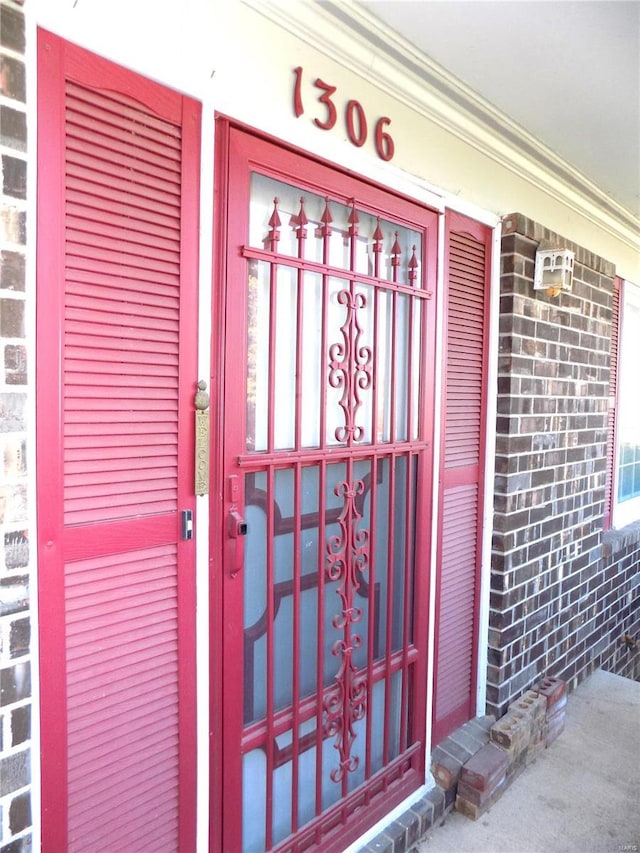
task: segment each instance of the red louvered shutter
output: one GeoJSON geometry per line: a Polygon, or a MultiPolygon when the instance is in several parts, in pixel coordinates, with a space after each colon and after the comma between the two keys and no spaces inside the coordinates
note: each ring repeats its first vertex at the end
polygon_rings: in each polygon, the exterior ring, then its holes
{"type": "Polygon", "coordinates": [[[605,529],[611,529],[616,485],[616,472],[615,468],[616,454],[616,444],[617,384],[619,360],[619,339],[620,333],[622,280],[616,276],[613,283],[610,352],[609,404],[607,426],[607,461],[605,491],[605,511],[603,525],[605,529]]]}
{"type": "Polygon", "coordinates": [[[194,544],[180,540],[180,511],[194,508],[192,425],[195,361],[199,105],[42,31],[39,35],[39,146],[37,312],[39,579],[42,733],[43,849],[51,851],[190,849],[195,839],[195,630],[194,544]]]}
{"type": "Polygon", "coordinates": [[[436,671],[433,740],[434,745],[475,714],[479,575],[481,558],[483,461],[484,451],[489,282],[490,278],[491,229],[458,214],[447,212],[445,273],[447,316],[446,320],[443,409],[443,446],[441,463],[437,614],[436,619],[436,671]]]}

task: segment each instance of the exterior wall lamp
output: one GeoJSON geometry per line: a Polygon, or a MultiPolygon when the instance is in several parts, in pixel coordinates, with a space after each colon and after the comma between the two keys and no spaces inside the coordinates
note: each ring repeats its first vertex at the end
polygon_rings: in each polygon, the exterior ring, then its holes
{"type": "Polygon", "coordinates": [[[560,249],[541,242],[536,253],[534,279],[534,290],[545,290],[548,296],[555,297],[562,291],[570,291],[572,286],[574,260],[575,256],[573,251],[566,249],[560,249]]]}

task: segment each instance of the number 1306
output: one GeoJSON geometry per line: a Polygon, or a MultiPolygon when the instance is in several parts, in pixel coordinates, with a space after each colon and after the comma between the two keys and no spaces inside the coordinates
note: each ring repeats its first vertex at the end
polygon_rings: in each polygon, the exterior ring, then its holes
{"type": "MultiPolygon", "coordinates": [[[[344,119],[347,135],[351,143],[357,147],[362,147],[368,139],[368,125],[365,111],[359,101],[351,99],[347,102],[344,114],[344,119]]],[[[335,127],[338,121],[338,110],[334,101],[334,96],[337,90],[335,86],[328,84],[318,77],[313,84],[319,91],[317,99],[324,109],[324,114],[314,117],[313,121],[318,128],[328,131],[335,127]]],[[[374,141],[377,154],[382,160],[387,161],[391,160],[395,151],[394,142],[387,129],[391,122],[390,118],[382,117],[376,120],[374,128],[374,141]]],[[[294,69],[295,78],[294,91],[294,112],[297,118],[304,114],[305,110],[302,97],[302,82],[303,68],[299,66],[294,69]]]]}

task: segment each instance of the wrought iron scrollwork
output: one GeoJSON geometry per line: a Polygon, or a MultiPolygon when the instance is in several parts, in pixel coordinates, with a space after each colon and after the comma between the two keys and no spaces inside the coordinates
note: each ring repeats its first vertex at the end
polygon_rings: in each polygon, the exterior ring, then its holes
{"type": "Polygon", "coordinates": [[[337,427],[334,434],[337,441],[341,443],[362,440],[365,434],[365,428],[356,424],[357,413],[362,403],[360,392],[369,389],[372,379],[372,347],[359,345],[363,331],[358,319],[357,311],[367,306],[366,296],[360,292],[353,294],[347,289],[338,292],[338,302],[346,307],[346,318],[340,329],[344,341],[332,344],[329,349],[329,383],[332,388],[342,389],[342,395],[339,404],[344,413],[345,425],[337,427]]]}
{"type": "Polygon", "coordinates": [[[338,766],[331,771],[330,778],[336,783],[341,781],[346,774],[356,770],[359,763],[358,756],[352,754],[352,746],[355,739],[355,723],[364,718],[367,708],[367,690],[366,677],[359,673],[353,661],[353,653],[363,645],[361,635],[352,632],[352,626],[361,620],[362,608],[355,606],[354,597],[360,586],[359,578],[367,571],[369,563],[369,531],[358,526],[362,517],[358,509],[357,500],[365,491],[364,480],[358,480],[353,483],[341,482],[334,489],[335,495],[344,499],[343,509],[338,519],[340,533],[329,538],[327,545],[327,565],[326,570],[329,580],[340,583],[337,592],[343,608],[333,617],[332,624],[338,630],[343,631],[343,637],[334,643],[331,654],[340,659],[340,666],[335,678],[335,688],[325,697],[324,708],[325,714],[324,729],[326,736],[336,736],[335,747],[339,753],[340,758],[338,766]]]}

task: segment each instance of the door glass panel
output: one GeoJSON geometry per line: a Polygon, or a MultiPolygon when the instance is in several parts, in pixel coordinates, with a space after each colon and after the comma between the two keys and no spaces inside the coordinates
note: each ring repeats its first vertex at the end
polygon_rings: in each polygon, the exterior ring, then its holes
{"type": "Polygon", "coordinates": [[[396,401],[395,412],[395,439],[403,441],[408,439],[408,427],[407,420],[408,414],[407,405],[408,399],[407,390],[410,385],[410,378],[408,361],[409,335],[409,297],[403,294],[397,294],[396,299],[394,352],[395,352],[394,388],[401,390],[395,396],[396,401]]]}
{"type": "Polygon", "coordinates": [[[356,426],[360,427],[362,431],[359,435],[358,442],[364,444],[373,444],[373,376],[375,367],[374,350],[375,290],[371,285],[357,284],[355,288],[356,306],[356,334],[354,343],[356,364],[355,383],[355,393],[358,406],[355,419],[356,426]]]}
{"type": "MultiPolygon", "coordinates": [[[[275,251],[285,256],[298,257],[317,263],[327,263],[341,269],[350,269],[349,217],[352,209],[340,203],[265,176],[254,173],[251,179],[250,246],[275,251]],[[304,230],[303,252],[300,252],[299,228],[304,230]],[[327,239],[327,247],[325,251],[325,235],[327,239]],[[274,220],[274,209],[278,211],[274,220]],[[277,241],[272,238],[277,233],[277,241]]],[[[363,240],[363,252],[366,258],[366,240],[363,240]]]]}
{"type": "MultiPolygon", "coordinates": [[[[295,469],[276,469],[271,497],[265,472],[252,473],[246,477],[246,517],[249,529],[245,553],[245,723],[264,718],[267,712],[267,679],[273,671],[273,712],[284,711],[320,690],[326,698],[311,706],[310,718],[300,723],[294,762],[290,729],[265,742],[264,749],[272,749],[272,796],[281,806],[273,809],[273,843],[291,832],[291,789],[295,764],[299,819],[314,812],[316,787],[308,782],[318,774],[324,810],[342,796],[335,777],[341,761],[334,730],[330,724],[336,685],[347,692],[360,682],[366,685],[368,664],[399,651],[411,640],[412,624],[406,626],[406,592],[412,598],[414,523],[408,524],[404,508],[415,503],[415,464],[408,484],[407,473],[410,456],[383,459],[374,467],[369,460],[328,464],[322,474],[320,465],[302,467],[297,486],[295,469]],[[352,671],[345,670],[344,642],[347,611],[351,611],[352,671]],[[323,674],[318,686],[316,661],[319,644],[322,648],[323,674]],[[273,584],[269,584],[269,547],[273,554],[273,584]],[[349,566],[349,556],[360,549],[361,561],[349,566]],[[372,529],[371,504],[376,503],[376,526],[372,529]],[[273,537],[268,536],[267,519],[273,518],[273,537]],[[315,760],[319,744],[323,755],[319,766],[315,760]],[[320,516],[324,515],[323,535],[319,537],[320,516]],[[345,491],[352,491],[354,499],[345,498],[345,491]],[[407,532],[412,541],[407,555],[407,532]],[[300,619],[294,619],[295,600],[300,619]],[[296,665],[298,669],[297,685],[293,678],[296,665]],[[271,585],[272,604],[267,604],[271,585]]],[[[349,760],[354,771],[346,775],[348,790],[353,790],[371,774],[400,754],[400,714],[407,713],[402,684],[409,674],[401,671],[373,683],[362,713],[352,721],[349,760]]],[[[244,833],[257,843],[264,832],[266,786],[251,783],[252,796],[245,804],[244,833]]],[[[245,755],[244,772],[248,779],[266,764],[263,750],[245,755]]]]}
{"type": "MultiPolygon", "coordinates": [[[[323,768],[320,778],[321,803],[319,811],[325,811],[341,799],[341,789],[331,777],[331,771],[335,768],[337,752],[332,738],[321,739],[321,762],[317,761],[318,748],[315,721],[307,721],[298,728],[298,742],[304,745],[298,756],[297,783],[293,798],[297,799],[298,821],[302,825],[313,819],[316,813],[315,781],[319,768],[323,768]]],[[[387,763],[400,755],[400,741],[402,702],[402,672],[396,672],[391,677],[388,685],[382,681],[373,685],[371,707],[371,772],[375,773],[387,763]]],[[[243,762],[243,850],[248,851],[261,851],[266,849],[265,843],[267,811],[267,757],[261,748],[245,754],[243,762]]],[[[292,791],[293,787],[292,730],[273,738],[274,768],[270,785],[273,800],[272,843],[277,844],[292,833],[292,791]]],[[[368,721],[366,715],[354,724],[354,749],[355,769],[348,777],[348,790],[353,791],[366,781],[367,759],[365,750],[368,721]]]]}
{"type": "Polygon", "coordinates": [[[274,445],[275,449],[286,449],[295,447],[296,352],[297,332],[297,304],[298,300],[297,271],[289,267],[277,266],[276,298],[276,315],[271,319],[277,333],[273,336],[275,351],[273,381],[274,445]]]}
{"type": "Polygon", "coordinates": [[[393,339],[392,334],[393,310],[393,295],[387,291],[382,291],[377,294],[377,332],[376,365],[377,389],[378,387],[376,414],[376,441],[380,443],[390,441],[391,433],[392,368],[393,339]]]}
{"type": "Polygon", "coordinates": [[[376,276],[376,262],[380,259],[383,249],[375,239],[377,224],[377,217],[357,209],[353,215],[358,219],[354,226],[357,233],[357,245],[354,253],[355,257],[351,268],[359,275],[366,276],[376,276]]]}
{"type": "Polygon", "coordinates": [[[375,366],[373,357],[374,337],[375,291],[373,287],[360,284],[350,286],[344,279],[329,278],[328,319],[328,386],[326,396],[326,442],[330,445],[354,442],[371,444],[372,440],[372,391],[375,366]]]}
{"type": "MultiPolygon", "coordinates": [[[[319,466],[301,467],[299,514],[295,509],[297,501],[294,470],[278,468],[274,475],[274,497],[270,499],[265,472],[252,473],[246,477],[246,518],[248,530],[245,547],[244,578],[245,722],[261,719],[266,713],[266,674],[269,668],[266,656],[271,631],[273,639],[274,710],[282,710],[293,703],[293,668],[297,649],[298,665],[298,699],[310,695],[317,689],[317,648],[320,641],[323,651],[322,688],[333,682],[340,665],[336,644],[343,638],[343,629],[338,627],[346,594],[359,612],[357,632],[360,644],[353,656],[353,663],[360,668],[366,665],[369,648],[369,609],[375,594],[377,606],[387,580],[372,586],[368,576],[368,560],[362,562],[362,571],[357,570],[352,578],[344,578],[345,521],[340,519],[343,509],[347,473],[345,464],[327,465],[325,480],[323,536],[319,542],[319,466]],[[269,566],[269,548],[272,554],[272,617],[268,609],[269,566]],[[296,633],[294,622],[294,601],[298,598],[299,626],[296,633]],[[273,537],[267,534],[269,511],[273,518],[273,537]],[[325,616],[318,624],[319,607],[325,616]]],[[[354,536],[369,548],[371,489],[379,487],[372,483],[372,464],[367,460],[354,464],[352,477],[357,493],[353,508],[354,536]]],[[[379,624],[374,620],[372,656],[376,656],[381,643],[379,624]]],[[[378,506],[384,510],[384,501],[379,501],[378,506]]]]}
{"type": "Polygon", "coordinates": [[[415,299],[412,304],[412,338],[410,381],[411,385],[411,431],[410,436],[411,440],[417,440],[419,436],[421,403],[420,394],[420,354],[422,350],[423,312],[423,305],[421,301],[415,299]]]}
{"type": "MultiPolygon", "coordinates": [[[[422,305],[408,291],[400,292],[337,275],[327,275],[282,264],[253,260],[249,261],[247,359],[247,451],[280,450],[357,443],[406,441],[417,437],[419,426],[422,325],[422,305]]],[[[350,264],[366,267],[365,274],[406,284],[419,267],[420,241],[411,250],[415,266],[402,267],[400,248],[420,235],[399,225],[385,243],[385,233],[393,224],[362,213],[352,225],[354,249],[350,264]],[[358,249],[361,229],[373,232],[363,257],[358,249]],[[402,281],[398,277],[403,268],[406,273],[402,281]]],[[[261,244],[269,221],[265,192],[283,190],[278,198],[279,209],[295,188],[255,174],[252,182],[258,194],[252,201],[252,240],[261,244]]],[[[323,235],[312,237],[319,246],[329,240],[330,227],[326,212],[318,214],[323,235]]],[[[279,224],[277,252],[297,255],[281,234],[292,231],[279,224]]],[[[310,237],[302,239],[294,236],[304,257],[310,237]]],[[[312,209],[327,200],[308,194],[312,209]]]]}
{"type": "Polygon", "coordinates": [[[419,232],[381,218],[379,225],[379,231],[382,247],[379,273],[379,277],[405,285],[420,287],[420,269],[422,265],[422,236],[419,232]]]}
{"type": "Polygon", "coordinates": [[[245,518],[248,530],[246,537],[243,574],[245,590],[243,624],[244,630],[244,723],[263,718],[266,713],[267,646],[266,635],[268,574],[267,557],[269,546],[267,523],[267,477],[263,472],[247,475],[245,485],[246,495],[245,518]]]}
{"type": "Polygon", "coordinates": [[[246,353],[247,408],[246,431],[230,464],[244,479],[243,510],[248,529],[244,542],[243,593],[244,729],[242,834],[244,850],[268,850],[341,804],[346,795],[386,773],[390,785],[411,766],[422,735],[413,715],[413,670],[417,656],[413,638],[418,464],[428,445],[421,445],[421,369],[426,317],[422,287],[423,233],[352,203],[253,173],[251,180],[249,243],[241,252],[248,265],[246,353]]]}
{"type": "Polygon", "coordinates": [[[340,402],[342,398],[344,378],[339,366],[344,357],[344,339],[340,329],[345,320],[346,309],[340,304],[339,296],[345,288],[345,280],[332,277],[328,279],[327,288],[328,293],[327,306],[327,351],[326,366],[328,383],[325,391],[326,399],[326,431],[325,440],[328,445],[335,445],[339,443],[340,430],[344,428],[344,414],[340,406],[340,402]]]}
{"type": "Polygon", "coordinates": [[[251,259],[248,266],[247,308],[248,313],[247,332],[247,403],[246,426],[246,450],[265,450],[267,446],[268,416],[270,300],[270,264],[251,259]]]}
{"type": "Polygon", "coordinates": [[[322,357],[322,276],[307,271],[304,274],[302,316],[302,340],[306,343],[302,349],[301,388],[301,443],[304,448],[319,447],[320,435],[322,386],[324,385],[325,367],[322,357]]]}
{"type": "Polygon", "coordinates": [[[319,444],[321,385],[324,366],[321,361],[322,277],[309,271],[301,275],[295,268],[279,265],[273,268],[264,262],[252,261],[249,265],[247,346],[247,419],[246,447],[248,451],[263,451],[268,449],[269,411],[273,410],[273,443],[276,450],[293,448],[296,443],[296,411],[300,411],[301,447],[313,447],[319,444]],[[297,354],[299,311],[301,315],[302,339],[310,343],[297,354]],[[271,297],[272,274],[275,279],[273,300],[271,297]],[[273,402],[270,406],[270,383],[273,388],[273,402]],[[297,385],[297,375],[301,376],[300,389],[297,385]],[[273,360],[269,357],[273,346],[273,360]],[[298,356],[301,362],[298,369],[298,356]]]}
{"type": "Polygon", "coordinates": [[[354,204],[350,206],[338,201],[256,173],[252,173],[249,236],[249,246],[318,263],[325,263],[333,267],[410,286],[422,287],[422,236],[420,232],[396,222],[392,222],[360,209],[354,204]]]}

